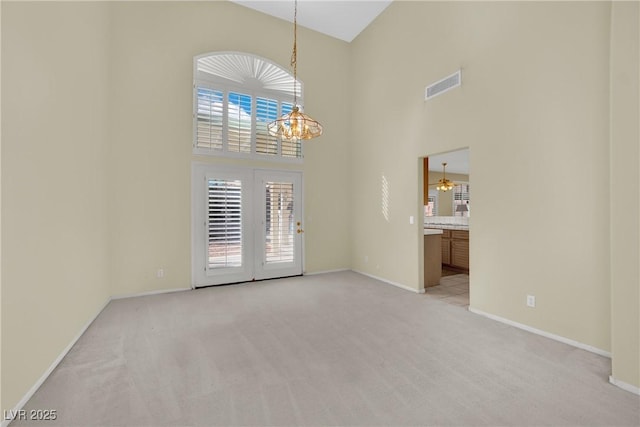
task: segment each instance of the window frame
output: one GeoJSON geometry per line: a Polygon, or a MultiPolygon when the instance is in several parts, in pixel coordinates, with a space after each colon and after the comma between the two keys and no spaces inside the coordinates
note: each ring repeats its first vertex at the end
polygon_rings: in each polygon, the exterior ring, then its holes
{"type": "MultiPolygon", "coordinates": [[[[211,52],[194,57],[193,70],[194,74],[192,99],[192,154],[198,156],[208,156],[274,162],[299,164],[304,162],[304,144],[299,140],[299,157],[282,156],[282,140],[277,138],[277,154],[257,153],[257,97],[277,101],[277,118],[281,117],[283,104],[293,106],[293,97],[283,91],[252,87],[251,84],[238,84],[224,78],[211,75],[198,71],[198,60],[207,57],[222,54],[235,54],[261,60],[271,64],[290,76],[293,82],[293,75],[277,64],[259,56],[241,52],[211,52]],[[198,87],[223,93],[222,149],[204,148],[197,146],[198,114],[198,87]],[[228,130],[229,115],[228,110],[230,93],[242,94],[251,96],[251,124],[250,153],[229,151],[228,130]]],[[[303,104],[303,83],[297,80],[298,93],[297,100],[298,106],[303,104]]]]}

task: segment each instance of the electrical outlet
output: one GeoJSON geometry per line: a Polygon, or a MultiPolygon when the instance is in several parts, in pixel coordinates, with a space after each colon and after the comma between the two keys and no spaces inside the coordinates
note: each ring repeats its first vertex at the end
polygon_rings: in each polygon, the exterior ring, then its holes
{"type": "Polygon", "coordinates": [[[163,278],[164,276],[164,270],[162,268],[157,270],[157,278],[163,278]]]}
{"type": "Polygon", "coordinates": [[[409,219],[409,224],[412,225],[414,224],[414,216],[410,216],[409,219]]]}
{"type": "Polygon", "coordinates": [[[368,263],[368,256],[364,256],[364,262],[367,263],[368,263]]]}
{"type": "Polygon", "coordinates": [[[531,295],[527,295],[526,300],[526,304],[529,308],[530,307],[534,308],[536,304],[535,297],[536,296],[531,295]]]}

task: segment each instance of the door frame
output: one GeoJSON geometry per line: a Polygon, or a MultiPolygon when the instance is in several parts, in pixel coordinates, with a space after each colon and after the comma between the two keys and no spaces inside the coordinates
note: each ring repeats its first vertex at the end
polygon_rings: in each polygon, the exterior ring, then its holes
{"type": "MultiPolygon", "coordinates": [[[[253,167],[242,165],[235,166],[231,165],[223,165],[199,161],[192,161],[191,174],[191,243],[190,247],[191,275],[191,289],[235,283],[242,283],[271,278],[256,279],[255,263],[258,244],[256,236],[264,234],[256,228],[260,226],[254,213],[245,215],[243,211],[243,219],[247,218],[246,223],[249,230],[246,240],[243,235],[243,245],[251,250],[254,256],[250,257],[243,253],[243,260],[248,274],[235,276],[238,280],[217,284],[205,284],[199,283],[200,269],[204,262],[204,253],[199,246],[202,238],[197,235],[203,231],[197,212],[205,210],[205,199],[202,192],[202,179],[213,173],[219,173],[226,176],[240,176],[251,184],[251,194],[243,195],[243,204],[247,199],[254,207],[252,212],[256,212],[255,203],[259,202],[260,191],[256,191],[255,186],[256,175],[260,173],[273,174],[297,174],[300,182],[300,200],[297,215],[303,227],[304,223],[304,175],[302,170],[292,169],[253,167]]],[[[305,273],[305,238],[304,233],[300,233],[300,275],[305,273]]]]}
{"type": "Polygon", "coordinates": [[[257,257],[261,257],[263,262],[266,255],[265,250],[266,236],[264,222],[266,211],[265,200],[266,196],[264,184],[264,180],[269,179],[286,181],[293,178],[293,184],[298,186],[293,188],[294,204],[301,204],[294,211],[298,216],[291,219],[291,229],[294,239],[294,247],[298,255],[297,259],[287,267],[279,266],[274,264],[268,265],[261,262],[261,265],[253,264],[254,269],[253,274],[254,280],[264,280],[272,278],[295,276],[303,273],[303,256],[304,232],[294,232],[295,228],[303,231],[302,224],[297,226],[296,222],[303,223],[303,216],[302,207],[303,203],[302,172],[297,171],[253,169],[254,189],[253,193],[254,201],[254,231],[253,235],[254,245],[254,261],[260,261],[257,257]],[[301,239],[295,238],[297,233],[301,239]]]}

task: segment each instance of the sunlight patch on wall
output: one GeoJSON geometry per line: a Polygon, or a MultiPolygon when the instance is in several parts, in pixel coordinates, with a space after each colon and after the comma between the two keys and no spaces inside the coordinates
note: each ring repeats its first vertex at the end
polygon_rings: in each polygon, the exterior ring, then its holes
{"type": "Polygon", "coordinates": [[[381,185],[381,196],[382,214],[386,221],[389,222],[389,184],[387,179],[383,174],[381,185]]]}

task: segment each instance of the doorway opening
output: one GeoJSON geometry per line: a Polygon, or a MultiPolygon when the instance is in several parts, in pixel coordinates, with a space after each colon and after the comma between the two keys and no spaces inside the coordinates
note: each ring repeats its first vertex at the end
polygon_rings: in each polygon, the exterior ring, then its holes
{"type": "Polygon", "coordinates": [[[421,163],[423,182],[423,191],[421,203],[423,214],[423,258],[421,264],[424,274],[424,286],[427,296],[439,299],[447,303],[468,308],[470,300],[470,267],[469,246],[471,230],[470,223],[472,204],[469,159],[469,148],[463,148],[454,151],[432,154],[423,158],[421,163]]]}

